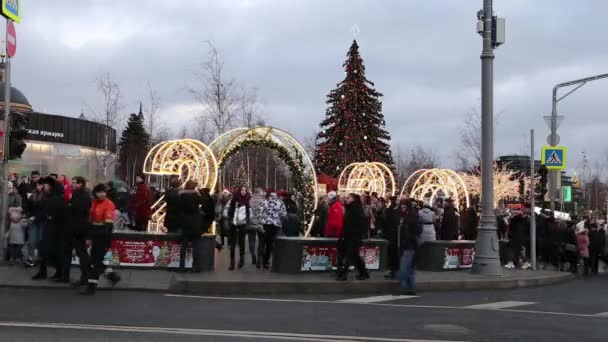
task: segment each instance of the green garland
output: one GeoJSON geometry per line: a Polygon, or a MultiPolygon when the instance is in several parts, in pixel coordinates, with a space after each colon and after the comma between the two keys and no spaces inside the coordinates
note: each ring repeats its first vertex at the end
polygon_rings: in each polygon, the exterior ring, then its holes
{"type": "Polygon", "coordinates": [[[218,165],[218,169],[221,169],[227,161],[238,153],[251,147],[262,147],[276,152],[278,157],[287,165],[294,177],[294,188],[304,196],[303,206],[305,210],[302,210],[300,218],[306,227],[314,219],[314,210],[315,194],[314,183],[312,179],[304,174],[304,162],[301,154],[294,148],[295,158],[292,157],[287,148],[275,142],[259,137],[245,140],[237,144],[221,155],[218,165]]]}

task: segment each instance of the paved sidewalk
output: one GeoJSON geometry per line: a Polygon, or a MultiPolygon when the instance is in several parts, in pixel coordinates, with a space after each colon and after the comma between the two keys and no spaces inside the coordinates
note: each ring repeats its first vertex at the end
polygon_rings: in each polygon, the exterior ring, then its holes
{"type": "MultiPolygon", "coordinates": [[[[398,290],[398,283],[385,280],[382,272],[373,272],[370,281],[356,281],[354,272],[350,274],[350,280],[346,282],[336,282],[332,273],[311,273],[291,275],[273,273],[268,271],[258,270],[251,264],[246,264],[242,270],[228,271],[225,263],[219,260],[216,263],[216,271],[197,274],[183,274],[159,270],[139,270],[125,269],[119,270],[123,280],[117,285],[116,290],[153,291],[214,295],[296,294],[371,293],[390,293],[398,290]]],[[[572,274],[550,271],[505,270],[502,277],[490,277],[474,275],[467,271],[433,272],[417,272],[417,285],[419,291],[435,291],[514,288],[550,285],[574,279],[572,274]]],[[[48,280],[42,281],[32,281],[31,276],[35,273],[35,269],[25,269],[21,266],[0,265],[0,287],[59,288],[65,288],[66,284],[56,284],[48,280]]],[[[78,279],[79,273],[75,267],[71,278],[78,279]]],[[[109,283],[101,281],[100,288],[110,288],[109,283]]]]}

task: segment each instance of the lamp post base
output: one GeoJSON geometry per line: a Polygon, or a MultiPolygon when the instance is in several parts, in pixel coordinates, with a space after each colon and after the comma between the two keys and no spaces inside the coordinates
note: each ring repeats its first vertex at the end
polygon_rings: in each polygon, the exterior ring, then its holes
{"type": "Polygon", "coordinates": [[[494,276],[502,276],[502,266],[500,262],[498,237],[497,234],[496,219],[493,215],[489,217],[482,217],[480,225],[478,238],[476,243],[475,252],[475,256],[472,268],[472,273],[481,275],[494,276]]]}

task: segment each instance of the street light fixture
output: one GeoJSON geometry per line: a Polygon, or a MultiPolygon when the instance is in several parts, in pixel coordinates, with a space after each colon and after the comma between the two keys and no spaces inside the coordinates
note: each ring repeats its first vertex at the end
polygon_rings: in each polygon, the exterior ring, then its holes
{"type": "MultiPolygon", "coordinates": [[[[552,99],[552,112],[550,117],[545,117],[547,120],[550,127],[551,133],[548,139],[548,143],[552,146],[558,146],[560,138],[557,134],[557,129],[563,119],[563,116],[557,116],[557,103],[564,99],[582,87],[589,82],[598,80],[608,78],[608,73],[562,83],[558,84],[553,88],[552,99]],[[557,92],[560,88],[572,86],[576,85],[577,86],[559,98],[557,98],[557,92]]],[[[549,182],[549,192],[550,208],[553,212],[555,209],[555,200],[557,192],[557,183],[558,177],[561,177],[561,171],[557,170],[551,170],[549,182]]]]}

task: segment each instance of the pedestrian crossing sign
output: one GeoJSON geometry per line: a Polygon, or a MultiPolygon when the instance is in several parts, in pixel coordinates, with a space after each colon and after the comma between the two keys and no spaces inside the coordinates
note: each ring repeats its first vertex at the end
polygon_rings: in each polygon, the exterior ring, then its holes
{"type": "Polygon", "coordinates": [[[566,169],[566,163],[567,151],[566,147],[562,146],[543,146],[542,149],[541,159],[541,163],[545,165],[549,170],[562,170],[566,169]]]}

